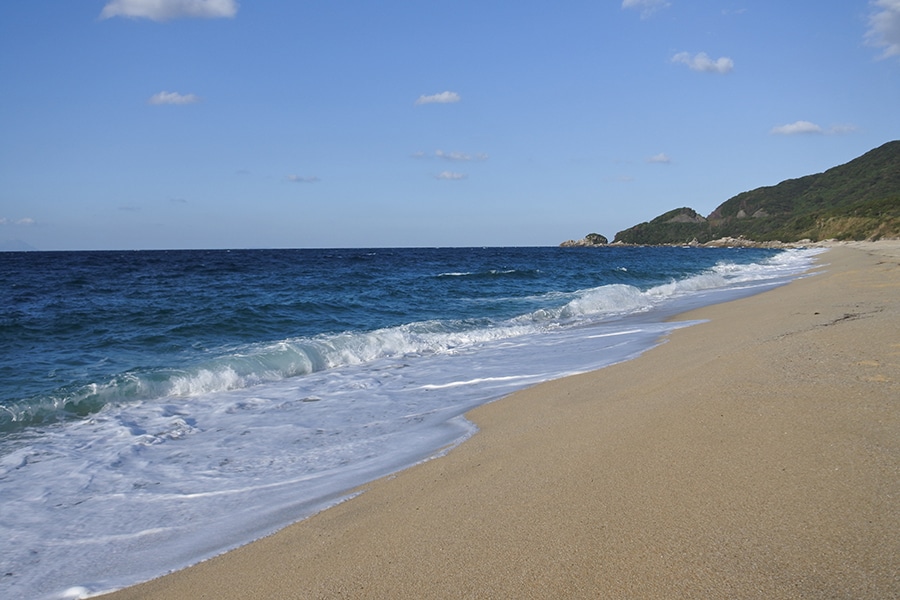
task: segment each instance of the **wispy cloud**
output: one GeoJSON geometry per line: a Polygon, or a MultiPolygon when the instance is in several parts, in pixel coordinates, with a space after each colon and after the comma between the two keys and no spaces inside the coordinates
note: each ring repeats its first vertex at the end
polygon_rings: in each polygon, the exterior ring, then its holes
{"type": "Polygon", "coordinates": [[[663,153],[659,153],[659,154],[646,158],[646,162],[653,164],[671,164],[672,160],[667,154],[663,153]]]}
{"type": "Polygon", "coordinates": [[[417,159],[437,158],[453,162],[483,161],[488,160],[488,155],[485,153],[470,154],[462,152],[447,152],[437,149],[432,156],[423,151],[417,151],[410,156],[417,159]]]}
{"type": "Polygon", "coordinates": [[[865,35],[865,39],[868,44],[875,47],[884,48],[880,58],[884,59],[894,56],[900,56],[900,0],[875,0],[870,4],[878,9],[869,17],[869,29],[865,35]]]}
{"type": "Polygon", "coordinates": [[[481,153],[473,155],[461,152],[445,152],[441,150],[436,150],[435,155],[437,157],[445,160],[462,162],[473,161],[482,161],[487,160],[488,156],[484,153],[481,153]]]}
{"type": "Polygon", "coordinates": [[[237,0],[111,0],[103,8],[100,15],[101,20],[115,17],[136,18],[144,18],[159,22],[183,18],[231,18],[236,15],[238,8],[237,0]]]}
{"type": "Polygon", "coordinates": [[[462,173],[448,171],[444,171],[434,176],[436,179],[443,180],[461,180],[466,178],[466,175],[462,173]]]}
{"type": "Polygon", "coordinates": [[[461,101],[461,97],[457,92],[445,91],[443,92],[431,95],[422,95],[415,101],[415,105],[420,105],[437,103],[441,104],[446,103],[456,103],[461,101]]]}
{"type": "Polygon", "coordinates": [[[679,63],[687,65],[690,69],[701,72],[705,72],[722,74],[726,74],[732,71],[734,67],[733,59],[726,57],[721,57],[715,60],[711,59],[706,53],[702,52],[692,55],[687,52],[681,52],[674,55],[671,60],[674,63],[679,63]]]}
{"type": "Polygon", "coordinates": [[[152,96],[148,99],[148,103],[154,105],[182,105],[196,103],[200,101],[199,97],[193,94],[182,94],[175,92],[162,91],[152,96]]]}
{"type": "Polygon", "coordinates": [[[778,135],[802,135],[806,134],[821,135],[835,135],[851,133],[857,131],[856,126],[847,124],[835,125],[826,129],[812,122],[803,120],[799,120],[792,123],[773,127],[770,131],[771,134],[778,135]]]}
{"type": "Polygon", "coordinates": [[[666,0],[623,0],[622,5],[622,9],[636,9],[641,11],[641,18],[644,19],[649,17],[661,10],[671,5],[671,3],[666,0]]]}
{"type": "Polygon", "coordinates": [[[316,176],[305,176],[293,175],[289,175],[285,178],[290,182],[295,183],[316,183],[320,181],[320,178],[316,176]]]}
{"type": "Polygon", "coordinates": [[[777,135],[819,134],[824,132],[820,126],[812,122],[801,120],[795,121],[797,122],[774,127],[771,129],[770,133],[777,135]]]}
{"type": "Polygon", "coordinates": [[[36,224],[36,220],[32,218],[28,217],[23,218],[19,219],[9,219],[5,217],[0,217],[0,226],[4,225],[19,226],[30,226],[36,224]]]}
{"type": "Polygon", "coordinates": [[[827,133],[839,135],[840,134],[848,134],[857,132],[859,130],[857,126],[850,124],[838,124],[840,125],[835,125],[830,128],[827,133]]]}

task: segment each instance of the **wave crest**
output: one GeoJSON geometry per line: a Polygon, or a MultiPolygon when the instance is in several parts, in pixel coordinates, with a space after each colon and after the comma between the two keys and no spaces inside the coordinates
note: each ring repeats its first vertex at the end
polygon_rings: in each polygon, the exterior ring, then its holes
{"type": "MultiPolygon", "coordinates": [[[[386,358],[460,352],[477,344],[513,338],[553,329],[647,311],[670,299],[706,290],[767,280],[796,273],[808,263],[814,252],[787,251],[776,255],[760,264],[721,263],[702,273],[644,288],[618,283],[572,292],[550,292],[542,300],[549,305],[507,320],[495,320],[485,317],[476,319],[423,321],[370,331],[353,331],[307,338],[291,338],[272,343],[258,343],[223,351],[207,361],[178,369],[136,369],[115,376],[108,381],[60,388],[44,397],[26,399],[0,406],[0,431],[12,431],[27,426],[85,417],[100,410],[108,404],[193,396],[239,389],[336,368],[367,363],[386,358]]],[[[440,276],[470,276],[466,273],[445,273],[440,276]]],[[[480,274],[494,277],[502,273],[480,274]]]]}

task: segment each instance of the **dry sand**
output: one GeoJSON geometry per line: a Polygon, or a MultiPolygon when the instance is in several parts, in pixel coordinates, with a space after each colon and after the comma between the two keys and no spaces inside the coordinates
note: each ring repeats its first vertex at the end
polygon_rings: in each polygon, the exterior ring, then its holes
{"type": "Polygon", "coordinates": [[[668,341],[634,360],[591,373],[542,384],[471,412],[481,431],[449,454],[366,486],[361,495],[269,537],[180,572],[114,594],[108,599],[484,598],[900,598],[900,252],[900,242],[841,245],[820,257],[827,266],[818,274],[753,297],[694,311],[678,318],[708,321],[673,332],[668,341]]]}

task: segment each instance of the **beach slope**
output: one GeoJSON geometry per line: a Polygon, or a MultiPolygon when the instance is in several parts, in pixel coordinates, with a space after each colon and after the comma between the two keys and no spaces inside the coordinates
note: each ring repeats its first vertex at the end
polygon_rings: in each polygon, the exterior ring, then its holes
{"type": "Polygon", "coordinates": [[[466,598],[900,598],[900,246],[895,242],[841,245],[822,254],[818,273],[760,295],[683,314],[678,319],[703,322],[675,331],[667,341],[634,360],[590,373],[542,384],[470,412],[481,431],[450,453],[364,487],[361,495],[269,537],[177,573],[111,594],[108,599],[466,598]]]}

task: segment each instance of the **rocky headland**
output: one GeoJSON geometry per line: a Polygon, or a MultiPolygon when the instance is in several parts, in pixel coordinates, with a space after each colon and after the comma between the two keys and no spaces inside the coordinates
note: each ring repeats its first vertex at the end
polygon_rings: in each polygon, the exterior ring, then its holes
{"type": "MultiPolygon", "coordinates": [[[[729,246],[795,247],[830,241],[900,239],[900,141],[891,141],[849,162],[821,173],[784,181],[774,186],[762,187],[739,194],[724,202],[705,217],[689,207],[673,209],[651,220],[616,233],[612,244],[628,245],[729,246]]],[[[607,245],[607,238],[593,232],[581,240],[569,240],[560,245],[567,247],[591,247],[607,245]]]]}

